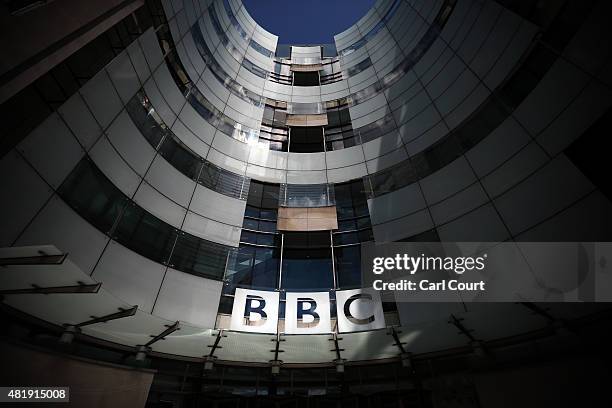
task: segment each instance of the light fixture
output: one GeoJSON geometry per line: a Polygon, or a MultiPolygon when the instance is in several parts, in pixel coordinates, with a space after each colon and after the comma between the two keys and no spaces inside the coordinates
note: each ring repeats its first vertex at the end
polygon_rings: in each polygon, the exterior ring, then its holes
{"type": "Polygon", "coordinates": [[[271,363],[271,371],[272,375],[276,376],[276,375],[280,374],[280,367],[282,363],[280,360],[273,360],[269,363],[271,363]]]}
{"type": "Polygon", "coordinates": [[[151,350],[149,347],[142,345],[138,346],[137,345],[135,360],[139,362],[141,362],[145,360],[148,352],[151,350]]]}
{"type": "Polygon", "coordinates": [[[216,359],[217,358],[211,355],[207,355],[205,356],[204,357],[204,370],[207,371],[211,371],[214,367],[214,362],[216,359]]]}
{"type": "Polygon", "coordinates": [[[404,368],[408,368],[411,369],[412,367],[412,361],[411,359],[412,353],[406,352],[402,352],[400,355],[402,365],[404,368]]]}
{"type": "Polygon", "coordinates": [[[336,372],[339,373],[344,373],[345,367],[345,360],[341,358],[339,358],[333,361],[336,368],[336,372]]]}
{"type": "Polygon", "coordinates": [[[64,328],[64,330],[59,338],[59,342],[63,344],[68,344],[72,343],[73,339],[74,339],[75,335],[79,329],[75,326],[73,325],[69,325],[64,328]]]}

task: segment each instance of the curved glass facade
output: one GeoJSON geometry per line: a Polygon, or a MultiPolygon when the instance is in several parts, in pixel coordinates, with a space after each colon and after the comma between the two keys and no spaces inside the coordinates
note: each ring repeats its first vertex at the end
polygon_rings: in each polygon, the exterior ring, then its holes
{"type": "MultiPolygon", "coordinates": [[[[520,343],[523,336],[551,325],[520,304],[444,303],[399,307],[393,297],[381,299],[384,328],[341,332],[335,308],[347,291],[361,289],[361,247],[367,243],[406,242],[609,241],[612,236],[610,190],[590,160],[603,148],[597,136],[608,131],[611,101],[610,56],[593,46],[610,28],[594,18],[606,8],[598,2],[583,7],[568,1],[535,14],[508,1],[448,0],[429,1],[381,0],[351,28],[335,36],[335,56],[321,46],[290,46],[289,56],[279,56],[278,38],[255,23],[239,0],[145,1],[151,12],[148,26],[1,158],[4,194],[1,247],[51,246],[68,257],[71,275],[58,287],[83,281],[102,282],[102,289],[90,305],[82,294],[74,303],[93,316],[137,306],[137,313],[129,317],[134,329],[111,322],[84,326],[81,333],[121,347],[143,346],[143,337],[158,334],[178,320],[185,328],[150,346],[148,352],[165,358],[200,359],[207,355],[216,363],[301,368],[405,361],[405,357],[473,353],[475,345],[520,343]],[[277,295],[280,319],[273,333],[232,330],[232,310],[243,288],[277,295]],[[319,292],[328,297],[331,332],[293,335],[285,326],[285,313],[293,293],[319,292]],[[470,329],[457,333],[459,320],[470,329]],[[501,315],[513,324],[496,324],[501,315]]],[[[78,325],[80,315],[64,314],[50,306],[54,294],[27,304],[16,295],[7,296],[4,304],[56,325],[78,325]]],[[[586,316],[603,307],[594,304],[576,311],[553,304],[553,321],[586,316]]]]}

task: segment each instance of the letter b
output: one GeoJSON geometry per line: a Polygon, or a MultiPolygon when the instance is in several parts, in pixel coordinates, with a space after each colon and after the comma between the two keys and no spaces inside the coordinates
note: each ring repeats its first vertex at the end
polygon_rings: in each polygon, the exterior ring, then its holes
{"type": "Polygon", "coordinates": [[[267,316],[266,312],[264,310],[266,303],[265,299],[263,297],[255,295],[247,295],[246,297],[244,313],[244,317],[246,320],[246,324],[250,326],[261,326],[266,322],[267,316]],[[260,319],[254,320],[251,319],[251,313],[255,313],[260,315],[260,319]],[[258,302],[257,306],[252,305],[254,301],[258,302]]]}

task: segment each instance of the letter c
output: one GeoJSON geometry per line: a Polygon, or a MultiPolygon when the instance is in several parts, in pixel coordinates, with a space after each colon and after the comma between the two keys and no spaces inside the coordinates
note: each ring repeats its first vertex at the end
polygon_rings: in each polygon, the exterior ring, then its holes
{"type": "Polygon", "coordinates": [[[351,314],[350,309],[351,304],[355,301],[359,299],[366,299],[372,301],[372,295],[365,293],[359,293],[361,294],[356,294],[348,298],[343,307],[344,314],[349,321],[354,324],[359,325],[363,325],[371,323],[375,320],[375,316],[373,314],[367,318],[361,319],[356,318],[351,314]]]}

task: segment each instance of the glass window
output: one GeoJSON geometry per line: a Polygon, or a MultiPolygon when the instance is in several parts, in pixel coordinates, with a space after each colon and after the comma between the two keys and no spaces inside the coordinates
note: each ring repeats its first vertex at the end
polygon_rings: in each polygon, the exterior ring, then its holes
{"type": "Polygon", "coordinates": [[[344,232],[342,233],[337,233],[333,234],[333,241],[334,245],[346,245],[359,243],[359,237],[357,232],[344,232]]]}
{"type": "Polygon", "coordinates": [[[260,44],[256,41],[252,39],[251,38],[249,45],[254,49],[263,55],[269,58],[271,58],[273,54],[273,52],[269,50],[260,44]]]}
{"type": "Polygon", "coordinates": [[[333,272],[331,254],[331,249],[330,234],[328,230],[323,232],[305,232],[285,233],[284,237],[282,271],[282,288],[289,290],[324,290],[333,288],[333,272]]]}
{"type": "Polygon", "coordinates": [[[205,160],[182,143],[166,126],[154,109],[145,93],[141,90],[128,102],[127,109],[132,119],[154,148],[158,148],[159,142],[164,140],[159,149],[160,154],[171,164],[183,174],[210,189],[225,195],[236,198],[245,199],[248,190],[250,179],[223,169],[205,160]]]}
{"type": "Polygon", "coordinates": [[[246,58],[242,58],[242,63],[241,65],[255,75],[266,80],[268,72],[262,68],[258,66],[246,58]]]}
{"type": "Polygon", "coordinates": [[[279,194],[280,194],[282,206],[291,207],[323,207],[330,206],[335,204],[334,191],[334,186],[326,184],[281,184],[279,194]]]}
{"type": "Polygon", "coordinates": [[[158,219],[138,206],[131,201],[126,207],[125,211],[114,232],[113,237],[120,243],[138,253],[152,260],[162,263],[166,263],[168,259],[177,235],[175,228],[158,219]]]}
{"type": "Polygon", "coordinates": [[[275,222],[277,218],[277,211],[279,203],[279,184],[264,183],[252,180],[249,187],[249,191],[247,201],[246,216],[273,221],[275,222]]]}
{"type": "Polygon", "coordinates": [[[170,164],[186,176],[193,180],[197,179],[200,172],[200,168],[202,164],[201,158],[197,155],[193,153],[185,146],[173,137],[167,137],[164,141],[159,150],[161,156],[165,158],[170,164]]]}
{"type": "MultiPolygon", "coordinates": [[[[121,244],[147,258],[163,264],[169,263],[171,267],[192,274],[220,279],[224,272],[229,247],[208,241],[177,230],[141,208],[121,193],[86,157],[77,166],[62,185],[58,192],[76,211],[102,231],[108,233],[121,244]]],[[[265,234],[274,237],[274,234],[265,234]]]]}
{"type": "Polygon", "coordinates": [[[349,68],[347,72],[348,77],[350,77],[356,75],[366,69],[372,65],[371,59],[369,57],[365,57],[367,58],[363,60],[357,64],[349,68]]]}
{"type": "Polygon", "coordinates": [[[227,247],[199,238],[182,231],[178,236],[175,247],[170,260],[170,266],[178,270],[200,276],[215,278],[219,279],[223,277],[228,251],[227,247]]]}
{"type": "Polygon", "coordinates": [[[293,71],[293,85],[298,86],[319,86],[320,82],[319,71],[310,71],[306,72],[298,71],[293,71]]]}
{"type": "Polygon", "coordinates": [[[245,39],[249,36],[248,35],[236,18],[230,5],[228,0],[224,0],[223,4],[226,11],[233,25],[237,30],[242,38],[245,39]]]}
{"type": "Polygon", "coordinates": [[[339,248],[334,248],[335,265],[337,276],[339,289],[344,289],[361,287],[362,283],[361,270],[361,246],[359,245],[339,248]]]}
{"type": "Polygon", "coordinates": [[[481,105],[479,112],[463,123],[453,132],[461,145],[463,151],[469,150],[488,135],[504,121],[510,114],[495,97],[490,97],[486,102],[481,105]]]}
{"type": "Polygon", "coordinates": [[[424,154],[419,153],[409,160],[406,160],[390,168],[378,173],[366,177],[366,186],[371,186],[373,196],[378,196],[393,191],[417,181],[418,179],[417,172],[413,166],[413,164],[419,168],[421,177],[430,173],[430,166],[435,164],[434,160],[430,161],[424,154]]]}
{"type": "Polygon", "coordinates": [[[243,221],[243,225],[242,226],[243,228],[255,231],[259,230],[258,229],[258,222],[256,219],[248,218],[245,217],[243,221]]]}
{"type": "Polygon", "coordinates": [[[398,242],[440,242],[440,240],[437,232],[434,228],[430,230],[426,231],[419,234],[407,237],[396,241],[398,242]]]}
{"type": "Polygon", "coordinates": [[[323,127],[319,126],[311,127],[296,127],[298,126],[290,128],[289,152],[304,153],[323,152],[324,150],[323,127]]]}
{"type": "Polygon", "coordinates": [[[337,212],[339,220],[351,219],[363,216],[368,216],[369,221],[369,211],[367,205],[367,200],[363,180],[356,180],[351,182],[335,184],[334,187],[337,212]]]}
{"type": "Polygon", "coordinates": [[[218,309],[218,313],[223,314],[231,314],[233,309],[233,302],[234,298],[231,296],[222,295],[220,299],[219,307],[218,309]]]}
{"type": "Polygon", "coordinates": [[[272,289],[277,288],[278,284],[278,279],[280,256],[280,248],[265,248],[257,247],[241,244],[240,248],[231,252],[229,257],[227,270],[225,278],[228,283],[232,286],[249,287],[253,288],[272,289]]]}
{"type": "Polygon", "coordinates": [[[146,94],[141,90],[132,97],[126,106],[126,109],[130,117],[136,126],[153,147],[155,149],[157,149],[162,139],[168,131],[167,127],[152,105],[146,94]]]}
{"type": "Polygon", "coordinates": [[[538,43],[530,52],[524,62],[519,68],[508,80],[501,88],[499,94],[504,103],[508,106],[513,109],[517,107],[535,87],[557,59],[557,55],[545,45],[538,43]]]}
{"type": "Polygon", "coordinates": [[[59,188],[58,193],[74,210],[104,233],[109,233],[120,214],[128,201],[127,197],[116,188],[113,183],[104,176],[88,158],[83,158],[59,188]]]}
{"type": "Polygon", "coordinates": [[[235,198],[246,199],[247,193],[249,189],[250,182],[250,178],[236,174],[221,168],[209,162],[205,162],[202,167],[198,181],[199,183],[208,188],[215,191],[235,198]]]}

